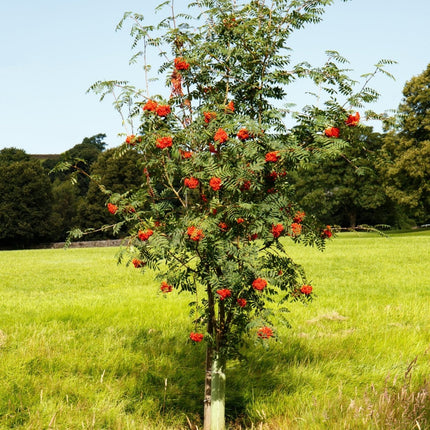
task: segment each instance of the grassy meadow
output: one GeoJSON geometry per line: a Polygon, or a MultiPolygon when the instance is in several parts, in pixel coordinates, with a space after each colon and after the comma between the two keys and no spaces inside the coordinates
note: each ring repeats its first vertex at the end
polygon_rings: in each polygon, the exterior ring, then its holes
{"type": "MultiPolygon", "coordinates": [[[[116,264],[116,248],[94,248],[90,249],[0,251],[0,429],[178,429],[201,428],[204,357],[204,344],[189,344],[188,335],[193,328],[188,317],[188,295],[174,292],[166,296],[159,293],[150,273],[143,275],[133,267],[116,264]]],[[[325,252],[290,244],[290,254],[306,268],[317,298],[311,305],[292,304],[289,319],[293,328],[278,327],[278,342],[269,340],[267,349],[250,341],[242,362],[231,362],[227,372],[227,412],[230,429],[340,429],[430,429],[430,289],[430,230],[405,234],[397,233],[385,238],[369,233],[343,233],[329,243],[325,252]]]]}

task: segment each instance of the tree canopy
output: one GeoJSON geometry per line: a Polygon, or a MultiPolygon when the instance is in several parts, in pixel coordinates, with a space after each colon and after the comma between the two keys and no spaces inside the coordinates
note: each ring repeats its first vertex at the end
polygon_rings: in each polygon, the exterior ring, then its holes
{"type": "Polygon", "coordinates": [[[406,83],[403,92],[403,100],[399,107],[399,115],[397,124],[386,136],[384,142],[384,152],[386,160],[382,168],[385,181],[385,187],[387,195],[404,207],[417,221],[426,222],[430,216],[430,63],[423,72],[406,83]]]}
{"type": "Polygon", "coordinates": [[[10,148],[4,148],[0,150],[0,165],[6,165],[10,164],[14,162],[27,161],[29,161],[31,157],[23,150],[12,147],[8,147],[10,148]]]}
{"type": "Polygon", "coordinates": [[[26,159],[23,154],[19,152],[20,161],[16,161],[1,165],[0,172],[0,244],[7,246],[27,246],[35,242],[51,240],[51,209],[53,200],[50,181],[39,161],[26,159]]]}

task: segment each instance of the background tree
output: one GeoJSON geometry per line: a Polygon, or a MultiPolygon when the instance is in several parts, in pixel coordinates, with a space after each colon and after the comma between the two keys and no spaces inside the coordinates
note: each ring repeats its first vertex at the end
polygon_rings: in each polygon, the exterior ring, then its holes
{"type": "Polygon", "coordinates": [[[394,206],[385,193],[377,167],[379,162],[383,136],[372,131],[372,128],[363,126],[350,129],[343,124],[339,135],[349,141],[350,145],[344,149],[341,157],[319,161],[308,165],[304,168],[300,168],[291,174],[296,187],[297,197],[305,210],[316,215],[320,220],[327,224],[334,224],[346,227],[354,227],[361,224],[375,225],[380,224],[387,224],[394,225],[396,222],[394,206]]]}
{"type": "Polygon", "coordinates": [[[30,161],[31,158],[29,154],[28,154],[23,150],[12,147],[8,148],[5,148],[0,150],[0,164],[4,166],[10,164],[14,162],[26,161],[30,161]]]}
{"type": "Polygon", "coordinates": [[[53,241],[65,241],[67,237],[68,232],[80,224],[81,221],[78,216],[78,206],[83,197],[78,196],[78,189],[69,179],[62,181],[57,178],[52,185],[53,202],[52,207],[52,221],[53,241]]]}
{"type": "MultiPolygon", "coordinates": [[[[7,148],[0,150],[0,164],[2,168],[2,183],[1,238],[3,244],[9,246],[27,246],[34,245],[42,241],[52,241],[65,240],[68,232],[74,227],[80,224],[87,226],[89,222],[80,218],[84,213],[78,213],[78,208],[83,206],[89,184],[89,179],[86,175],[75,179],[79,187],[75,187],[70,183],[72,176],[72,170],[50,173],[59,160],[66,160],[88,174],[93,164],[104,149],[106,145],[104,141],[106,134],[98,134],[88,138],[84,138],[82,142],[56,158],[50,158],[40,161],[33,158],[23,150],[15,148],[7,148]],[[13,201],[7,200],[16,193],[17,198],[13,201]],[[30,171],[35,175],[32,182],[30,171]],[[52,183],[48,185],[49,177],[52,183]],[[30,221],[29,213],[32,213],[30,221]]],[[[122,161],[116,168],[123,169],[123,173],[117,172],[117,183],[128,177],[127,166],[122,161]]],[[[125,185],[130,185],[130,181],[125,180],[125,185]]],[[[102,212],[103,208],[99,208],[98,213],[102,212]]]]}
{"type": "Polygon", "coordinates": [[[51,216],[53,200],[50,181],[39,161],[28,159],[24,151],[7,150],[1,150],[0,163],[0,244],[4,246],[28,246],[32,244],[50,240],[52,236],[52,220],[51,216]],[[10,161],[10,154],[14,154],[12,158],[20,161],[10,161]],[[8,153],[8,157],[3,156],[8,153]]]}
{"type": "MultiPolygon", "coordinates": [[[[106,146],[104,139],[107,138],[105,134],[100,133],[91,137],[85,137],[81,143],[77,144],[73,147],[60,155],[60,162],[66,162],[74,165],[83,172],[90,174],[91,165],[96,161],[98,157],[104,150],[106,146]]],[[[79,196],[85,196],[88,190],[89,184],[89,178],[83,174],[75,178],[78,186],[78,192],[79,196]]],[[[66,171],[56,171],[51,177],[52,181],[58,179],[61,181],[69,180],[74,170],[70,169],[66,171]]],[[[47,161],[45,167],[53,169],[51,162],[47,161]]]]}
{"type": "MultiPolygon", "coordinates": [[[[89,228],[106,224],[111,224],[115,222],[115,217],[105,209],[108,199],[105,193],[101,191],[98,185],[100,183],[113,193],[123,194],[123,193],[136,191],[142,183],[143,179],[143,174],[142,169],[139,164],[139,155],[133,151],[127,150],[119,155],[117,150],[111,149],[104,152],[99,155],[97,161],[92,164],[91,169],[91,174],[93,178],[97,178],[98,183],[91,182],[87,193],[84,198],[80,200],[75,222],[76,225],[82,228],[89,228]]],[[[91,236],[92,237],[101,238],[112,237],[112,233],[108,230],[91,236]]]]}
{"type": "Polygon", "coordinates": [[[428,221],[430,217],[430,64],[426,70],[406,83],[403,92],[403,100],[399,107],[398,121],[386,136],[384,140],[384,153],[386,161],[380,166],[385,179],[385,188],[388,195],[400,205],[419,223],[428,221]]]}
{"type": "Polygon", "coordinates": [[[55,233],[52,240],[65,241],[68,232],[77,226],[82,225],[86,226],[88,225],[81,210],[79,214],[78,212],[84,205],[90,184],[88,176],[82,175],[75,177],[73,175],[74,169],[70,168],[62,171],[56,170],[55,167],[58,163],[68,163],[75,166],[88,175],[90,173],[92,166],[106,147],[104,140],[107,135],[100,133],[91,137],[85,137],[82,142],[74,146],[60,155],[58,159],[50,159],[44,160],[42,164],[50,178],[52,182],[52,190],[54,198],[54,203],[52,208],[53,214],[52,220],[53,222],[52,229],[55,233]],[[75,181],[78,187],[72,186],[71,181],[75,181]]]}

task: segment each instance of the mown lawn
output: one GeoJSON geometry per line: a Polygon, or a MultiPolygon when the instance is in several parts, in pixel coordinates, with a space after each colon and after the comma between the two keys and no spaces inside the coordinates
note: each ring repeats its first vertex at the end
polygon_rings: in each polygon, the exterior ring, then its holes
{"type": "MultiPolygon", "coordinates": [[[[173,429],[188,428],[187,419],[201,428],[204,345],[191,345],[187,339],[191,328],[187,294],[162,296],[150,274],[142,275],[135,268],[116,265],[114,248],[91,249],[0,251],[0,429],[173,429]]],[[[318,298],[308,306],[293,304],[289,318],[293,328],[278,327],[278,342],[269,341],[267,349],[249,340],[249,349],[244,351],[244,361],[231,363],[227,375],[227,412],[231,428],[294,429],[365,429],[376,428],[399,429],[428,428],[430,397],[425,380],[430,374],[430,231],[420,231],[409,234],[395,234],[387,238],[365,233],[344,233],[329,243],[325,253],[291,244],[289,253],[305,266],[318,298]],[[405,373],[416,356],[416,361],[405,379],[405,373]]]]}

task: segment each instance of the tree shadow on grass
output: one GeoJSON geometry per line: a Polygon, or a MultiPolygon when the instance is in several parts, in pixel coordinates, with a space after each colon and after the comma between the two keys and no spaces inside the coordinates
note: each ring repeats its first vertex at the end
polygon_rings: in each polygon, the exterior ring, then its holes
{"type": "Polygon", "coordinates": [[[126,346],[135,353],[141,355],[142,361],[129,377],[129,384],[127,391],[124,395],[127,413],[144,415],[153,420],[163,419],[168,425],[170,417],[175,417],[179,415],[191,417],[192,421],[200,421],[203,408],[203,402],[205,351],[204,344],[194,344],[184,341],[183,336],[164,333],[159,330],[142,328],[126,346]]]}
{"type": "MultiPolygon", "coordinates": [[[[181,415],[189,418],[200,427],[202,422],[205,356],[205,345],[185,342],[172,335],[153,330],[141,329],[126,347],[142,354],[142,366],[134,373],[126,394],[126,412],[145,415],[152,419],[163,419],[168,425],[169,417],[181,415]]],[[[265,348],[261,345],[251,346],[243,354],[243,360],[231,361],[227,367],[226,402],[226,415],[229,422],[247,424],[246,413],[260,396],[268,396],[278,389],[285,393],[293,393],[304,383],[303,376],[298,377],[292,369],[298,365],[305,366],[316,359],[315,355],[304,342],[296,339],[289,341],[287,345],[273,342],[269,348],[265,348]]]]}
{"type": "Polygon", "coordinates": [[[305,342],[298,339],[290,339],[285,344],[268,341],[269,346],[265,347],[261,345],[251,345],[243,352],[243,360],[231,363],[227,372],[226,413],[229,421],[244,425],[251,425],[247,412],[251,410],[254,406],[266,397],[272,396],[274,392],[280,392],[284,395],[293,394],[308,382],[294,370],[299,366],[306,366],[319,359],[305,342]]]}

